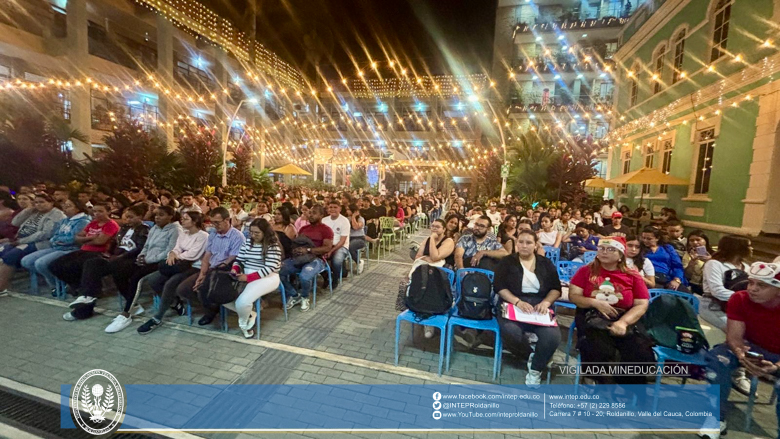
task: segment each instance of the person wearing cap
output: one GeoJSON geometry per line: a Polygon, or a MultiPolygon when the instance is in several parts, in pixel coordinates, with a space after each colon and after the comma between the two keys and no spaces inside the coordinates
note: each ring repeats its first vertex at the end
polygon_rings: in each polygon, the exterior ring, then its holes
{"type": "Polygon", "coordinates": [[[489,208],[488,210],[485,214],[490,218],[492,223],[495,225],[495,224],[499,224],[502,222],[501,213],[497,210],[497,206],[498,207],[496,202],[492,202],[489,204],[489,208]]]}
{"type": "MultiPolygon", "coordinates": [[[[732,372],[742,365],[754,376],[763,377],[774,381],[776,389],[780,384],[780,327],[780,265],[775,263],[755,262],[749,267],[747,289],[733,294],[728,300],[727,315],[726,343],[715,346],[707,355],[708,363],[706,377],[710,383],[720,385],[720,423],[721,435],[727,430],[726,417],[730,408],[728,398],[732,388],[732,372]]],[[[780,421],[780,400],[777,400],[776,413],[780,421]]],[[[780,427],[777,434],[780,439],[780,427]]]]}
{"type": "MultiPolygon", "coordinates": [[[[575,320],[578,331],[578,346],[583,364],[615,362],[619,352],[620,362],[626,364],[655,363],[655,357],[652,350],[652,341],[636,324],[647,311],[649,303],[649,293],[644,281],[640,275],[626,265],[626,240],[622,237],[606,237],[599,240],[597,258],[591,263],[580,268],[569,282],[569,300],[577,306],[575,320]]],[[[615,376],[614,380],[619,384],[647,384],[647,376],[615,376]]],[[[607,378],[599,375],[595,380],[602,382],[607,378]]]]}
{"type": "Polygon", "coordinates": [[[622,225],[623,216],[621,212],[615,212],[611,214],[612,223],[604,227],[601,232],[602,236],[613,237],[621,237],[625,238],[630,232],[630,228],[626,226],[622,225]]]}

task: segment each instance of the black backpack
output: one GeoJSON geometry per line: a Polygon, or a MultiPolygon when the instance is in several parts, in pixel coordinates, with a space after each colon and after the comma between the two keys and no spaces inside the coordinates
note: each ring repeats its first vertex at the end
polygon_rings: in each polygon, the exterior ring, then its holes
{"type": "Polygon", "coordinates": [[[658,345],[670,348],[677,348],[679,332],[678,327],[696,335],[701,346],[708,349],[709,345],[693,308],[688,301],[675,295],[663,294],[651,301],[642,321],[647,332],[658,345]]]}
{"type": "Polygon", "coordinates": [[[457,305],[459,316],[470,319],[479,320],[490,320],[493,316],[491,299],[492,285],[488,276],[483,273],[475,272],[466,275],[461,282],[461,298],[457,305]]]}
{"type": "Polygon", "coordinates": [[[407,308],[416,314],[417,320],[422,320],[434,315],[439,315],[447,313],[452,306],[453,300],[452,292],[450,282],[445,271],[434,266],[422,265],[415,269],[412,274],[410,284],[407,290],[405,302],[407,308]]]}

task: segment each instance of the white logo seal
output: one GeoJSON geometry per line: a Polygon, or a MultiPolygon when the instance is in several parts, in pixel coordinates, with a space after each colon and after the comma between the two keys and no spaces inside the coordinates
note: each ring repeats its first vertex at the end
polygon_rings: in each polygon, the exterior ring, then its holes
{"type": "Polygon", "coordinates": [[[117,379],[109,372],[99,369],[94,369],[84,374],[73,388],[71,398],[71,408],[75,421],[80,428],[93,435],[103,435],[118,427],[121,422],[126,402],[123,390],[117,379]],[[86,420],[84,411],[90,416],[86,420]]]}

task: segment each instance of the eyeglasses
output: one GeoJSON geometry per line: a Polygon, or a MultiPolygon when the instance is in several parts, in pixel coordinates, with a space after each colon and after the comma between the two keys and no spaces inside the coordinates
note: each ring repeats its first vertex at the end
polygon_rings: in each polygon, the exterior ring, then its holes
{"type": "Polygon", "coordinates": [[[486,229],[490,226],[484,224],[480,224],[476,223],[478,224],[474,224],[474,228],[486,229]]]}
{"type": "Polygon", "coordinates": [[[598,247],[598,252],[605,253],[614,253],[618,251],[618,249],[613,247],[598,247]]]}

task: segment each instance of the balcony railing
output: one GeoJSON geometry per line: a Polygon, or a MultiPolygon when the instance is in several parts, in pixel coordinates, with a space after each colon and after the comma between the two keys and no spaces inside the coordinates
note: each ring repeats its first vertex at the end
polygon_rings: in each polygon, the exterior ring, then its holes
{"type": "Polygon", "coordinates": [[[565,31],[570,30],[584,31],[592,29],[618,27],[624,25],[629,19],[629,14],[622,17],[608,17],[589,19],[581,19],[575,18],[559,19],[554,21],[540,20],[536,23],[531,24],[527,23],[518,23],[515,28],[514,35],[518,34],[536,32],[551,32],[559,30],[565,31]]]}
{"type": "Polygon", "coordinates": [[[609,59],[599,60],[593,59],[591,62],[579,61],[574,55],[564,54],[557,55],[522,58],[514,60],[512,64],[513,70],[517,73],[532,73],[532,70],[536,73],[569,72],[589,72],[603,70],[605,66],[609,66],[613,70],[615,66],[615,62],[609,59]]]}
{"type": "Polygon", "coordinates": [[[592,103],[582,102],[567,104],[562,103],[563,99],[559,97],[552,97],[549,102],[545,104],[541,103],[528,103],[524,104],[514,100],[510,106],[510,113],[565,113],[592,112],[603,112],[611,110],[613,104],[607,101],[596,103],[592,103]]]}

